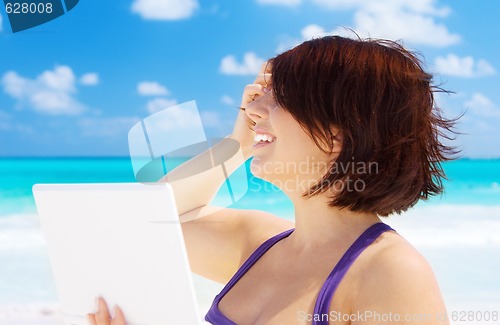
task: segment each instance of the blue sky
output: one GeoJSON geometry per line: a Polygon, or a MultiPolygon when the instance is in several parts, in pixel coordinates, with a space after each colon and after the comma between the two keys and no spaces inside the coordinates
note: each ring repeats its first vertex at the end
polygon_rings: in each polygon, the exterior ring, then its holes
{"type": "Polygon", "coordinates": [[[127,132],[137,121],[169,105],[196,100],[208,136],[222,136],[230,133],[243,87],[252,80],[262,61],[308,38],[331,33],[345,33],[341,26],[353,28],[362,36],[401,39],[407,47],[420,51],[424,57],[428,70],[438,74],[437,82],[456,94],[448,96],[438,96],[438,102],[448,117],[467,111],[457,128],[463,133],[456,141],[466,157],[500,157],[500,76],[500,42],[496,31],[500,30],[497,14],[500,8],[499,1],[379,0],[250,0],[246,1],[150,0],[132,0],[110,1],[83,0],[70,12],[55,20],[29,30],[12,34],[3,7],[0,11],[0,156],[128,156],[127,132]]]}

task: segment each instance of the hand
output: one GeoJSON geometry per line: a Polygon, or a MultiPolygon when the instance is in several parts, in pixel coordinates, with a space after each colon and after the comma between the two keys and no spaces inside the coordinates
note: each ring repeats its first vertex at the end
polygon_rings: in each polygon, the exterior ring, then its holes
{"type": "MultiPolygon", "coordinates": [[[[243,109],[241,109],[236,120],[231,138],[239,142],[246,159],[250,157],[252,152],[252,147],[254,140],[253,127],[254,123],[243,109]]],[[[240,108],[246,108],[248,104],[256,99],[257,97],[262,96],[270,91],[271,70],[270,65],[265,62],[262,67],[253,84],[248,84],[244,89],[240,106],[240,108]]]]}
{"type": "Polygon", "coordinates": [[[114,307],[114,318],[111,317],[106,303],[102,297],[97,298],[98,311],[95,313],[88,313],[87,317],[91,325],[125,325],[126,323],[125,318],[121,309],[117,306],[114,307]]]}

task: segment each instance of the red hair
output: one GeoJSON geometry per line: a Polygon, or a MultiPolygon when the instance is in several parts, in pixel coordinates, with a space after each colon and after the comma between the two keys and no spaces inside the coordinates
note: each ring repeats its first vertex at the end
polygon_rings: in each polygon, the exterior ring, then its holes
{"type": "Polygon", "coordinates": [[[332,162],[329,172],[304,195],[309,196],[326,191],[339,182],[364,182],[363,191],[354,191],[344,188],[331,198],[330,205],[357,211],[374,212],[381,216],[402,212],[417,203],[419,199],[426,199],[431,195],[439,194],[443,191],[442,179],[445,175],[441,165],[442,161],[450,160],[457,151],[441,142],[441,137],[451,138],[452,128],[455,121],[444,118],[435,104],[433,92],[445,90],[431,85],[432,75],[425,72],[418,57],[395,42],[383,40],[357,40],[334,36],[328,36],[307,41],[279,55],[272,59],[272,84],[275,101],[297,120],[320,148],[332,148],[335,138],[331,127],[339,128],[342,138],[342,148],[336,160],[332,162]],[[366,173],[354,168],[338,168],[360,163],[377,165],[377,171],[366,173]]]}

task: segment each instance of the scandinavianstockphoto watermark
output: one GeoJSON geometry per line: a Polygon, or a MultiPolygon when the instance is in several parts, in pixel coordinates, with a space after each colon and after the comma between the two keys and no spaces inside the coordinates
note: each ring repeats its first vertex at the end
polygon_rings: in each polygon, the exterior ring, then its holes
{"type": "Polygon", "coordinates": [[[319,162],[315,161],[314,157],[306,157],[306,161],[296,162],[266,162],[262,164],[258,163],[252,165],[252,172],[260,177],[263,177],[272,184],[258,182],[253,179],[250,180],[252,191],[279,191],[279,189],[286,191],[300,191],[304,192],[308,190],[319,182],[323,176],[327,175],[340,174],[355,175],[345,177],[341,180],[330,181],[325,179],[322,182],[324,188],[329,188],[336,191],[361,192],[365,190],[366,186],[365,181],[360,177],[364,175],[373,175],[379,173],[379,167],[377,162],[350,161],[346,162],[334,162],[330,163],[323,161],[319,162]]]}
{"type": "Polygon", "coordinates": [[[20,32],[40,25],[46,23],[59,17],[70,11],[78,4],[79,0],[3,0],[5,13],[6,13],[13,33],[20,32]]]}

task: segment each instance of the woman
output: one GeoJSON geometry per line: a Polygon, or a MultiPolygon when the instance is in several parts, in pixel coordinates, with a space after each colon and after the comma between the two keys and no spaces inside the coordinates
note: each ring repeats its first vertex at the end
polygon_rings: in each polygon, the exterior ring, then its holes
{"type": "MultiPolygon", "coordinates": [[[[431,76],[425,72],[416,56],[392,41],[358,40],[330,36],[307,41],[276,57],[266,64],[254,83],[245,87],[239,115],[231,138],[239,142],[245,158],[252,156],[251,170],[253,174],[278,186],[292,201],[295,209],[295,224],[265,212],[209,207],[210,200],[223,180],[217,173],[199,175],[188,181],[175,181],[176,170],[170,174],[183,224],[183,230],[192,270],[201,275],[227,285],[215,300],[205,319],[214,324],[447,324],[445,306],[429,263],[408,243],[379,218],[403,212],[424,198],[442,192],[441,178],[445,176],[439,162],[449,159],[454,150],[442,144],[438,138],[454,124],[441,117],[434,103],[431,76]]],[[[99,312],[89,315],[92,324],[125,324],[123,313],[117,307],[114,319],[109,316],[105,302],[101,298],[99,312]]],[[[213,152],[226,150],[223,143],[213,148],[213,152]]],[[[196,161],[199,157],[180,167],[180,171],[196,161]]]]}

